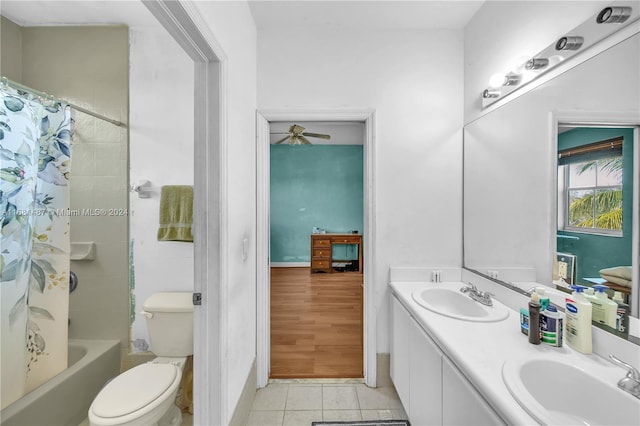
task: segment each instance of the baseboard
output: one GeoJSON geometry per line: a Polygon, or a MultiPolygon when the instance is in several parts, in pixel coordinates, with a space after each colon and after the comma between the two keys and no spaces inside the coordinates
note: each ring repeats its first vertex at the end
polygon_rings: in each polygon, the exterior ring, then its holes
{"type": "Polygon", "coordinates": [[[393,385],[390,375],[390,353],[378,353],[376,358],[377,362],[377,366],[376,387],[388,387],[393,385]]]}
{"type": "Polygon", "coordinates": [[[229,423],[230,426],[244,426],[247,424],[249,416],[256,392],[257,375],[255,358],[254,360],[246,380],[239,400],[229,423]]]}
{"type": "Polygon", "coordinates": [[[271,262],[270,265],[272,267],[310,267],[310,262],[271,262]]]}

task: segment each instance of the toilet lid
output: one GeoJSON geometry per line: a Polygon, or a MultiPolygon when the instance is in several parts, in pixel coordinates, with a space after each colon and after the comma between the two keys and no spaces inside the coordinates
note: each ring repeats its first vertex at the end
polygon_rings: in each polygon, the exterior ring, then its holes
{"type": "Polygon", "coordinates": [[[165,392],[175,380],[178,373],[177,366],[170,364],[161,364],[147,363],[128,370],[116,377],[103,388],[97,396],[92,405],[92,410],[95,415],[104,418],[120,417],[134,412],[150,404],[165,392]]]}

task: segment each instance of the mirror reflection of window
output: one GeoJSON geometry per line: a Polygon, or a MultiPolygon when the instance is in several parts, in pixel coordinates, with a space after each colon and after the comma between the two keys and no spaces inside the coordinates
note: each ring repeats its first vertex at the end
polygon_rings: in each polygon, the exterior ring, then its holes
{"type": "Polygon", "coordinates": [[[631,292],[631,282],[619,285],[605,278],[604,271],[613,268],[631,269],[632,261],[633,163],[633,128],[572,127],[567,125],[561,129],[558,138],[558,235],[556,247],[558,255],[565,255],[573,260],[572,265],[575,269],[575,283],[584,285],[603,284],[609,286],[608,295],[613,297],[613,291],[622,291],[627,298],[631,292]]]}
{"type": "Polygon", "coordinates": [[[597,143],[561,151],[559,155],[559,192],[562,197],[559,201],[564,208],[560,209],[559,228],[576,232],[582,232],[603,233],[621,236],[623,227],[623,170],[622,137],[614,140],[602,141],[597,143]]]}

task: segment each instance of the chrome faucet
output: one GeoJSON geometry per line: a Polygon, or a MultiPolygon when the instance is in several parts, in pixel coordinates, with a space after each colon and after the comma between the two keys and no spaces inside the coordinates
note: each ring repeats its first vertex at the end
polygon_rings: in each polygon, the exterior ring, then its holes
{"type": "Polygon", "coordinates": [[[610,354],[609,357],[614,363],[622,367],[627,369],[627,374],[617,384],[619,388],[623,390],[640,399],[640,372],[635,368],[627,363],[622,361],[616,357],[612,354],[610,354]]]}
{"type": "Polygon", "coordinates": [[[469,297],[474,300],[484,305],[488,306],[492,306],[493,304],[491,297],[494,294],[489,292],[484,292],[480,290],[472,283],[468,283],[466,287],[463,287],[459,290],[463,293],[468,293],[469,297]]]}

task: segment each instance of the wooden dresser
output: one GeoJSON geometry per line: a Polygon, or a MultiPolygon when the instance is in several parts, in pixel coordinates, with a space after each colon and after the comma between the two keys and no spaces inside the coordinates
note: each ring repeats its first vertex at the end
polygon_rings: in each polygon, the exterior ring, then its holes
{"type": "Polygon", "coordinates": [[[356,234],[334,234],[311,234],[311,273],[323,272],[330,273],[333,271],[332,266],[332,247],[337,244],[358,245],[358,272],[363,273],[363,258],[362,235],[356,234]]]}

